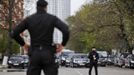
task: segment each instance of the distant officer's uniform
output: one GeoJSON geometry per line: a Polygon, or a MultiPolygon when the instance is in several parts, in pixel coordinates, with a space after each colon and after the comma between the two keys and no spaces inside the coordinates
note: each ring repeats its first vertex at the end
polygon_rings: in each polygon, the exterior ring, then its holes
{"type": "MultiPolygon", "coordinates": [[[[69,33],[68,26],[60,20],[55,16],[49,14],[43,9],[38,8],[36,13],[30,16],[25,19],[13,30],[11,34],[12,38],[14,38],[22,47],[25,43],[22,37],[21,39],[20,33],[27,29],[30,33],[31,39],[31,45],[28,54],[30,58],[30,64],[28,68],[27,75],[40,75],[42,68],[45,74],[46,75],[57,75],[58,73],[58,67],[56,63],[55,62],[55,58],[56,48],[53,44],[53,35],[54,29],[55,27],[59,29],[63,34],[63,40],[62,45],[65,46],[69,38],[69,33]]],[[[37,3],[37,5],[44,2],[43,0],[39,0],[37,3]]]]}
{"type": "Polygon", "coordinates": [[[89,75],[91,75],[92,68],[94,67],[95,69],[95,74],[98,75],[98,62],[99,56],[97,52],[95,51],[91,51],[89,54],[88,58],[90,59],[90,66],[89,75]]]}

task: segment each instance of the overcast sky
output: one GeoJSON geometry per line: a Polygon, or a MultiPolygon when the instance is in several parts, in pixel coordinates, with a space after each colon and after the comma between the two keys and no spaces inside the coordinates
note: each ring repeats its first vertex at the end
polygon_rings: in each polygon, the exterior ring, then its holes
{"type": "Polygon", "coordinates": [[[71,15],[74,15],[76,11],[78,11],[83,4],[84,4],[86,0],[71,0],[71,15]]]}

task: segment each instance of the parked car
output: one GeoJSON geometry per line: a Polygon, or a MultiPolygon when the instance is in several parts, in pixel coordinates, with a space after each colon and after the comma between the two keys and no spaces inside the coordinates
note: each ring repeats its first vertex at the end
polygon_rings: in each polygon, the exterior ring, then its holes
{"type": "Polygon", "coordinates": [[[60,56],[59,57],[59,62],[61,66],[65,66],[66,59],[69,55],[70,54],[74,54],[74,51],[69,50],[65,50],[63,51],[62,51],[60,56]]]}
{"type": "Polygon", "coordinates": [[[28,67],[29,61],[29,56],[27,55],[21,55],[21,56],[24,60],[24,67],[28,67]]]}
{"type": "Polygon", "coordinates": [[[121,53],[117,61],[117,66],[121,67],[125,66],[125,60],[129,54],[130,53],[121,53]]]}
{"type": "Polygon", "coordinates": [[[114,57],[116,56],[112,55],[108,55],[107,61],[107,65],[114,65],[114,57]]]}
{"type": "Polygon", "coordinates": [[[108,55],[106,51],[97,51],[98,55],[99,53],[98,65],[101,66],[106,66],[107,64],[108,59],[108,55]]]}
{"type": "Polygon", "coordinates": [[[129,54],[125,60],[125,67],[134,68],[134,55],[132,54],[130,54],[130,56],[129,54]]]}
{"type": "Polygon", "coordinates": [[[88,65],[89,64],[89,60],[86,54],[83,54],[77,53],[73,55],[70,62],[70,67],[84,67],[88,65]]]}
{"type": "Polygon", "coordinates": [[[65,65],[66,67],[70,67],[71,60],[74,54],[69,54],[65,61],[65,65]]]}
{"type": "Polygon", "coordinates": [[[115,55],[114,60],[114,65],[117,66],[118,66],[119,55],[115,55]]]}
{"type": "Polygon", "coordinates": [[[23,57],[19,56],[11,56],[8,61],[8,68],[17,67],[25,69],[23,68],[25,68],[24,63],[25,62],[23,57]]]}

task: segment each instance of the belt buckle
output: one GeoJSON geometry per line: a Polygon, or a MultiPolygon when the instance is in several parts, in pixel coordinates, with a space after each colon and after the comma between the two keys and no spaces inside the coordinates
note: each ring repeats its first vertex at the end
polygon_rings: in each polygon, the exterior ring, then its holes
{"type": "Polygon", "coordinates": [[[40,46],[39,49],[42,50],[42,48],[44,47],[40,46]]]}

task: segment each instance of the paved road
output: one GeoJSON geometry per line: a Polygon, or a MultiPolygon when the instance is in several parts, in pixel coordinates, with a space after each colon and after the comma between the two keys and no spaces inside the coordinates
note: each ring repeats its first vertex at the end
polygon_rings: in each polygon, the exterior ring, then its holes
{"type": "MultiPolygon", "coordinates": [[[[134,69],[123,69],[116,67],[99,67],[99,75],[134,75],[134,69]]],[[[88,69],[86,68],[65,68],[63,67],[59,69],[59,75],[88,75],[88,69]]],[[[16,72],[17,71],[15,70],[9,70],[10,72],[0,72],[0,75],[25,75],[25,70],[18,70],[21,72],[16,72]],[[11,71],[16,71],[14,72],[11,71]]],[[[92,75],[94,75],[94,70],[93,70],[92,74],[93,73],[92,75]]],[[[43,73],[42,75],[44,75],[43,73]]]]}

